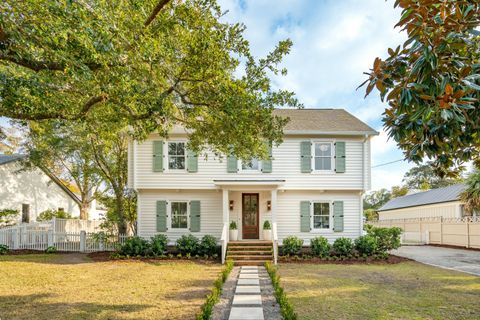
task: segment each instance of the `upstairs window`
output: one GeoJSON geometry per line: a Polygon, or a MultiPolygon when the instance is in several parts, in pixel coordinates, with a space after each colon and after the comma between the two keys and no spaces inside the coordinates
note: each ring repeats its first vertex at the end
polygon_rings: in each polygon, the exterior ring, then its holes
{"type": "Polygon", "coordinates": [[[242,161],[242,170],[247,171],[259,171],[260,169],[260,161],[257,159],[254,158],[249,161],[242,161]]]}
{"type": "Polygon", "coordinates": [[[314,169],[318,171],[329,171],[333,170],[333,165],[332,167],[333,159],[333,144],[330,142],[318,142],[314,144],[314,169]]]}
{"type": "Polygon", "coordinates": [[[313,205],[313,229],[329,229],[330,227],[330,203],[328,202],[314,202],[313,205]]]}
{"type": "Polygon", "coordinates": [[[168,168],[171,170],[184,170],[186,169],[185,152],[185,143],[183,142],[168,142],[168,168]]]}
{"type": "Polygon", "coordinates": [[[171,205],[171,228],[174,229],[187,229],[188,227],[188,207],[187,202],[172,202],[171,205]]]}

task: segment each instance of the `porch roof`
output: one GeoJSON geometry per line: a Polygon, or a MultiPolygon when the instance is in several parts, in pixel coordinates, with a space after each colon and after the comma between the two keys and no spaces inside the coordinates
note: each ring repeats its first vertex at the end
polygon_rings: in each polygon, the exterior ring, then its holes
{"type": "Polygon", "coordinates": [[[277,187],[282,185],[286,182],[285,181],[284,179],[214,179],[213,181],[215,185],[220,186],[275,186],[277,187]]]}

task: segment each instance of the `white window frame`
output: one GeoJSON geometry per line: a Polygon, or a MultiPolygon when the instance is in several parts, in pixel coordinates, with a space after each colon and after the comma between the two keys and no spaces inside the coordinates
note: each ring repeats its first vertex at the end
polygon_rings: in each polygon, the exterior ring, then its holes
{"type": "Polygon", "coordinates": [[[317,173],[334,173],[335,171],[335,141],[333,140],[316,140],[311,142],[311,155],[312,153],[311,162],[312,172],[317,173]],[[327,170],[328,169],[316,169],[315,164],[315,160],[316,156],[315,151],[315,145],[317,144],[330,144],[331,148],[331,169],[327,170]]]}
{"type": "Polygon", "coordinates": [[[314,232],[320,232],[329,231],[333,232],[333,201],[327,200],[313,200],[315,201],[311,201],[310,216],[310,223],[311,231],[314,232]],[[314,209],[315,203],[328,203],[329,205],[329,228],[314,228],[314,209]]]}
{"type": "Polygon", "coordinates": [[[238,160],[238,164],[237,164],[240,173],[261,173],[262,171],[262,160],[258,160],[257,158],[258,162],[258,169],[243,169],[243,165],[244,161],[242,160],[238,160]]]}
{"type": "Polygon", "coordinates": [[[166,140],[164,144],[164,154],[166,155],[165,160],[166,158],[166,164],[164,165],[165,171],[176,172],[182,173],[183,172],[187,172],[187,141],[185,140],[166,140]],[[169,164],[170,155],[169,154],[169,143],[184,143],[184,148],[185,168],[183,169],[170,169],[169,164]]]}
{"type": "Polygon", "coordinates": [[[190,201],[186,200],[168,200],[167,203],[168,226],[168,230],[173,231],[188,231],[190,227],[190,201]],[[186,203],[187,205],[187,227],[185,228],[176,228],[172,227],[173,214],[172,209],[172,204],[174,203],[186,203]]]}

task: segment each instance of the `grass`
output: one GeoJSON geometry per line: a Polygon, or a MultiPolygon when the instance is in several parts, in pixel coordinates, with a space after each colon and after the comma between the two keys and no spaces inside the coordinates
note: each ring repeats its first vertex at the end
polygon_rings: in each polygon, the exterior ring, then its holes
{"type": "Polygon", "coordinates": [[[215,264],[200,264],[193,262],[163,262],[117,261],[94,262],[82,255],[52,255],[41,254],[37,255],[11,256],[0,256],[0,319],[154,319],[194,319],[211,288],[213,282],[218,276],[222,266],[215,264]]]}
{"type": "Polygon", "coordinates": [[[300,319],[457,319],[478,319],[480,315],[480,277],[433,267],[413,262],[405,262],[393,265],[333,265],[289,264],[281,265],[279,271],[285,291],[297,314],[300,319]]]}

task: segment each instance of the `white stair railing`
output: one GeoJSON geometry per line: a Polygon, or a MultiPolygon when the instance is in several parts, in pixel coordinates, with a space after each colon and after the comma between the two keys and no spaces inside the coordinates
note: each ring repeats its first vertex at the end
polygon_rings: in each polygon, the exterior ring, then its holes
{"type": "Polygon", "coordinates": [[[229,238],[229,228],[228,223],[224,223],[222,233],[221,239],[222,251],[221,255],[222,264],[226,263],[225,262],[226,257],[227,249],[229,238]]]}
{"type": "Polygon", "coordinates": [[[274,260],[274,264],[277,265],[278,255],[278,238],[277,227],[277,223],[275,222],[273,223],[272,224],[272,234],[273,250],[274,260]]]}

